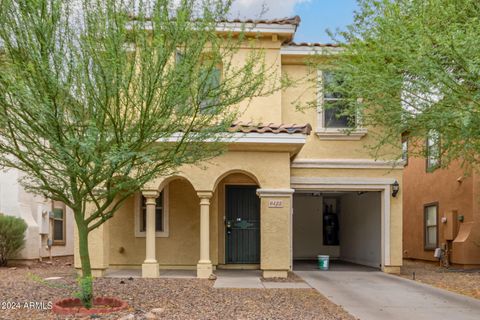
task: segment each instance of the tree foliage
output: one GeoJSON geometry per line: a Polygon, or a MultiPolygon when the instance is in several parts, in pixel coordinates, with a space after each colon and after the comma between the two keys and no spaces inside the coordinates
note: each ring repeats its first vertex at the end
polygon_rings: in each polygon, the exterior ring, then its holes
{"type": "Polygon", "coordinates": [[[334,35],[335,39],[345,49],[332,64],[342,81],[336,89],[349,98],[350,107],[347,113],[362,112],[364,125],[381,128],[378,142],[372,151],[379,152],[385,144],[398,145],[400,135],[405,132],[422,156],[425,152],[424,138],[434,129],[440,135],[442,164],[444,166],[457,159],[474,166],[479,165],[480,141],[480,43],[480,3],[476,0],[360,0],[354,21],[347,29],[334,35]]]}
{"type": "Polygon", "coordinates": [[[25,173],[22,182],[27,190],[64,203],[73,210],[79,234],[80,257],[84,276],[91,275],[87,239],[90,232],[112,217],[123,201],[156,176],[172,174],[180,165],[193,163],[218,155],[222,150],[219,139],[239,113],[238,105],[277,90],[285,83],[278,78],[274,67],[266,65],[263,51],[255,46],[255,38],[246,38],[244,31],[234,34],[226,29],[219,30],[219,22],[225,20],[231,1],[169,0],[90,0],[76,1],[54,0],[2,0],[0,14],[0,38],[4,48],[0,61],[0,166],[17,169],[25,173]]]}

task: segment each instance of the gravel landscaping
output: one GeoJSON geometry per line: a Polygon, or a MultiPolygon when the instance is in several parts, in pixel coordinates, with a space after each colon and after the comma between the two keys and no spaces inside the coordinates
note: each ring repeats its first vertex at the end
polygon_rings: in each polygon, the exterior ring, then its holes
{"type": "Polygon", "coordinates": [[[439,267],[438,263],[432,262],[428,262],[417,260],[404,260],[401,270],[401,276],[409,279],[413,279],[413,273],[415,273],[415,280],[427,284],[454,292],[472,297],[480,300],[480,270],[460,270],[454,267],[447,269],[439,267]]]}
{"type": "Polygon", "coordinates": [[[293,272],[288,272],[287,278],[261,278],[261,281],[266,282],[286,282],[303,283],[304,281],[304,280],[293,272]]]}
{"type": "MultiPolygon", "coordinates": [[[[127,301],[129,305],[128,310],[114,314],[80,318],[85,319],[97,318],[105,319],[271,319],[355,319],[351,315],[330,301],[313,289],[213,289],[213,281],[193,279],[136,279],[98,278],[94,284],[97,296],[113,296],[127,301]]],[[[0,268],[0,308],[0,319],[72,319],[72,317],[56,316],[48,309],[48,303],[63,298],[72,296],[72,292],[76,289],[76,276],[70,259],[56,259],[52,265],[37,263],[30,267],[0,268]],[[36,302],[36,306],[25,307],[24,302],[36,302]],[[61,277],[60,279],[38,280],[51,277],[61,277]]],[[[296,281],[296,276],[292,275],[296,281]]]]}

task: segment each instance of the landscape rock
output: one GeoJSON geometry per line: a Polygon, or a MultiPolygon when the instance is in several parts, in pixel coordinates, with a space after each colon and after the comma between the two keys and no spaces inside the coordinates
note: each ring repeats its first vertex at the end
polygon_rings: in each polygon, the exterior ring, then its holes
{"type": "Polygon", "coordinates": [[[165,311],[165,309],[163,308],[155,308],[150,311],[150,312],[157,315],[160,314],[164,313],[165,311]]]}
{"type": "Polygon", "coordinates": [[[132,314],[128,314],[126,315],[121,317],[116,320],[135,320],[135,316],[132,314]]]}

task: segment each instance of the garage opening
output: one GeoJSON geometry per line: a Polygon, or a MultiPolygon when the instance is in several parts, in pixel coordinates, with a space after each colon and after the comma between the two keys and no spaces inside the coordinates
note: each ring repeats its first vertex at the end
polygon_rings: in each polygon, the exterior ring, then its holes
{"type": "Polygon", "coordinates": [[[293,205],[293,251],[294,269],[308,268],[316,268],[316,260],[318,255],[329,255],[331,268],[336,269],[361,265],[379,269],[381,265],[381,191],[315,191],[309,190],[294,192],[293,205]]]}

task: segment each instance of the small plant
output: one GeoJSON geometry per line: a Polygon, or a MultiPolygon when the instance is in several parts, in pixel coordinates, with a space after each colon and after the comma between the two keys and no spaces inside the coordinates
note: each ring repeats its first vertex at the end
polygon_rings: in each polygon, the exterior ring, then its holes
{"type": "Polygon", "coordinates": [[[11,216],[0,214],[0,266],[7,266],[7,260],[16,254],[23,246],[25,241],[24,234],[27,228],[27,225],[23,219],[11,216]]]}
{"type": "Polygon", "coordinates": [[[93,281],[93,277],[91,276],[84,276],[86,277],[81,277],[77,279],[79,286],[79,291],[75,292],[74,296],[78,298],[81,300],[82,304],[85,308],[90,309],[92,306],[93,294],[92,285],[93,281]]]}

